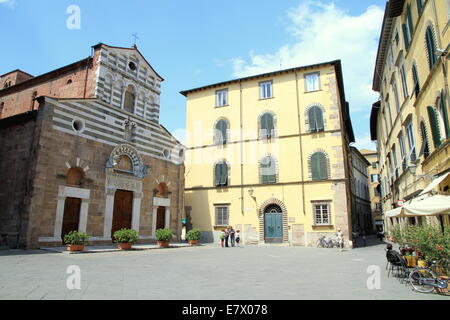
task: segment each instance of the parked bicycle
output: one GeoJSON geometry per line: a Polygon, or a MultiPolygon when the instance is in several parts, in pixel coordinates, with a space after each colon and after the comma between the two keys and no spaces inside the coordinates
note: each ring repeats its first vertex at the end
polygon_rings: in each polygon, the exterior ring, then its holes
{"type": "Polygon", "coordinates": [[[419,267],[414,269],[410,272],[409,277],[409,281],[414,290],[423,293],[429,293],[436,289],[444,289],[448,288],[448,280],[439,279],[439,278],[433,270],[435,270],[438,261],[432,261],[427,263],[427,268],[419,267]]]}
{"type": "Polygon", "coordinates": [[[316,244],[318,248],[338,248],[339,246],[339,242],[335,239],[329,239],[324,236],[323,236],[318,239],[316,244]]]}

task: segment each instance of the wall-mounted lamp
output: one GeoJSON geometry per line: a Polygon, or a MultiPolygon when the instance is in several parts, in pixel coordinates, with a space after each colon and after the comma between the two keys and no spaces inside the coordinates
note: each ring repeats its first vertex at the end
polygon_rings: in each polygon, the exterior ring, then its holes
{"type": "Polygon", "coordinates": [[[251,197],[253,197],[254,191],[254,190],[255,189],[252,188],[248,189],[248,192],[251,197]]]}
{"type": "Polygon", "coordinates": [[[417,174],[416,173],[417,167],[415,164],[410,164],[407,168],[409,172],[413,175],[417,174]]]}

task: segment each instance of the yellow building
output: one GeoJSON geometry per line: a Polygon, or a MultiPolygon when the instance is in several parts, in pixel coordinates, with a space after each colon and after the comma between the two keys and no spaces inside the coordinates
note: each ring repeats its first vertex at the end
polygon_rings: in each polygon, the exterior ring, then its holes
{"type": "MultiPolygon", "coordinates": [[[[450,167],[449,155],[450,149],[449,110],[450,100],[448,79],[450,31],[450,0],[390,0],[387,4],[380,40],[374,76],[373,89],[380,93],[380,100],[372,106],[371,123],[371,131],[372,139],[377,141],[380,169],[383,212],[389,212],[403,203],[416,197],[433,181],[448,174],[450,167]]],[[[450,179],[448,175],[433,191],[448,194],[450,179]]],[[[408,219],[408,223],[422,223],[422,219],[415,217],[408,219]]],[[[401,221],[398,219],[389,219],[388,224],[401,221]]],[[[448,221],[448,214],[444,219],[448,221]]]]}
{"type": "Polygon", "coordinates": [[[341,64],[339,60],[314,65],[273,72],[209,85],[181,92],[187,99],[186,201],[187,214],[194,228],[199,228],[202,232],[203,241],[218,241],[219,234],[228,224],[239,230],[244,243],[280,243],[298,245],[315,245],[320,235],[333,236],[339,226],[348,241],[351,230],[348,154],[348,145],[354,138],[344,91],[341,64]]]}
{"type": "Polygon", "coordinates": [[[383,229],[383,219],[381,205],[381,189],[379,181],[380,180],[379,167],[378,155],[376,151],[365,149],[361,149],[360,152],[366,159],[370,164],[368,168],[369,182],[369,190],[372,216],[373,220],[373,225],[375,226],[376,230],[383,229]]]}

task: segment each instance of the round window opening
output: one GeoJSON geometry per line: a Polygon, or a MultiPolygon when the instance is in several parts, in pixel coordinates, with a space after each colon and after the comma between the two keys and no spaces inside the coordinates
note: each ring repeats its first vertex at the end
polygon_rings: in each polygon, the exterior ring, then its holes
{"type": "Polygon", "coordinates": [[[136,67],[135,63],[131,62],[129,62],[129,68],[133,71],[137,70],[136,69],[136,67]]]}
{"type": "Polygon", "coordinates": [[[74,130],[77,132],[82,132],[84,129],[84,123],[80,120],[75,120],[72,125],[74,130]]]}

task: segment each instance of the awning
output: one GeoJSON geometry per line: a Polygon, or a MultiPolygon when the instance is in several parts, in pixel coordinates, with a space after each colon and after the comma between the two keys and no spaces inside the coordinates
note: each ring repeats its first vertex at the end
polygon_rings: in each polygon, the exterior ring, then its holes
{"type": "Polygon", "coordinates": [[[429,216],[445,214],[450,214],[450,196],[444,195],[436,195],[428,197],[405,204],[403,207],[396,209],[403,209],[404,216],[429,216]]]}
{"type": "MultiPolygon", "coordinates": [[[[400,207],[396,208],[386,212],[384,215],[386,216],[384,217],[399,217],[402,213],[402,208],[404,207],[400,207]]],[[[404,216],[403,214],[402,216],[404,216]]]]}
{"type": "Polygon", "coordinates": [[[447,173],[441,176],[434,179],[419,195],[419,196],[429,192],[431,191],[441,183],[450,173],[450,172],[447,173]]]}

